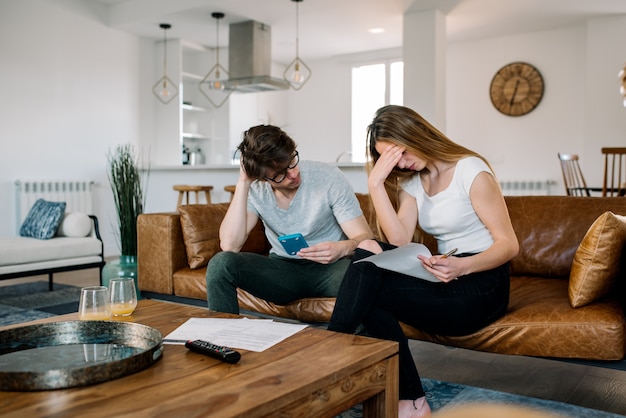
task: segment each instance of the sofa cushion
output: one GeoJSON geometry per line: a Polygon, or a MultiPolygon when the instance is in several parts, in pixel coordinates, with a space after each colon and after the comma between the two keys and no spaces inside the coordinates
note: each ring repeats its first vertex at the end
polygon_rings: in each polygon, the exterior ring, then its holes
{"type": "Polygon", "coordinates": [[[67,237],[56,237],[52,239],[44,240],[37,239],[30,237],[0,237],[0,267],[5,266],[10,266],[48,261],[60,260],[64,260],[67,265],[67,260],[93,256],[100,256],[102,253],[102,242],[96,238],[88,237],[81,238],[67,237]]]}
{"type": "Polygon", "coordinates": [[[54,236],[63,217],[66,206],[66,202],[50,202],[43,199],[38,199],[31,208],[20,229],[20,236],[25,237],[30,237],[40,239],[49,239],[54,236]]]}
{"type": "Polygon", "coordinates": [[[591,226],[580,244],[575,254],[570,275],[568,293],[571,306],[575,308],[588,304],[608,294],[615,280],[620,268],[620,262],[626,236],[626,217],[607,211],[600,216],[591,226]]]}
{"type": "MultiPolygon", "coordinates": [[[[216,204],[208,204],[182,205],[179,209],[180,219],[188,261],[190,268],[195,269],[206,266],[208,262],[217,252],[221,251],[219,239],[219,228],[230,203],[218,203],[216,204]]],[[[251,232],[241,251],[267,254],[268,246],[262,224],[260,221],[251,232]]]]}
{"type": "Polygon", "coordinates": [[[407,337],[440,344],[476,350],[506,354],[546,357],[611,360],[622,360],[626,353],[626,329],[624,325],[624,311],[620,302],[614,299],[607,299],[576,309],[572,309],[566,296],[568,283],[566,280],[558,280],[528,276],[511,278],[510,299],[507,314],[484,328],[472,334],[464,336],[445,336],[438,334],[433,334],[403,325],[407,337]]]}

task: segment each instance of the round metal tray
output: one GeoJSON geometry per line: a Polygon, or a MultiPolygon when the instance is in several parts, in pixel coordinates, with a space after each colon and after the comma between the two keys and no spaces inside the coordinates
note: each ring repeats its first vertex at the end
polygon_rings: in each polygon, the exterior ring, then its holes
{"type": "Polygon", "coordinates": [[[162,335],[157,329],[140,324],[111,321],[68,321],[39,324],[14,328],[0,332],[0,391],[28,391],[57,389],[89,385],[111,380],[143,370],[158,361],[162,354],[162,335]]]}

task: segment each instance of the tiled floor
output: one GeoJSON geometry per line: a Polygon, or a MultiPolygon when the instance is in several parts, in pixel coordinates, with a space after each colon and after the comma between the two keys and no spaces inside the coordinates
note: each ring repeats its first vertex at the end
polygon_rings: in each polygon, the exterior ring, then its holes
{"type": "MultiPolygon", "coordinates": [[[[603,367],[530,357],[501,355],[454,348],[417,341],[411,341],[412,352],[422,377],[486,388],[528,396],[570,403],[590,408],[626,415],[626,371],[603,367]]],[[[81,287],[98,284],[98,273],[96,269],[82,271],[56,274],[54,278],[55,283],[62,283],[81,287]]],[[[47,280],[46,275],[37,277],[0,281],[0,287],[29,281],[47,280]]],[[[626,360],[620,364],[622,369],[626,369],[626,360]]],[[[607,367],[612,364],[602,364],[607,367]]]]}

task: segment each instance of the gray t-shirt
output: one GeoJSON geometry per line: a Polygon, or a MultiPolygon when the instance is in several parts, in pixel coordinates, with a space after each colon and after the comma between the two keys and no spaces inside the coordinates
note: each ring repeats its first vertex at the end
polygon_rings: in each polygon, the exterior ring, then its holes
{"type": "Polygon", "coordinates": [[[271,252],[284,257],[290,257],[279,242],[277,237],[300,232],[310,246],[323,242],[343,240],[347,238],[339,225],[362,215],[362,211],[352,188],[342,172],[337,168],[324,163],[311,161],[301,161],[299,165],[301,177],[301,183],[288,209],[283,209],[278,206],[270,184],[266,181],[256,181],[252,183],[248,197],[248,211],[257,214],[264,224],[266,235],[272,247],[271,252]]]}

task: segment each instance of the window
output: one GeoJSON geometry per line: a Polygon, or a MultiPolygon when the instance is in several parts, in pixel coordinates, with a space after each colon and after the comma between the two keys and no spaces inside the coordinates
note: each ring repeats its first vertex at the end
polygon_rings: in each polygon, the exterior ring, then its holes
{"type": "Polygon", "coordinates": [[[352,102],[351,149],[353,162],[365,162],[366,158],[365,150],[367,126],[371,123],[374,113],[381,107],[388,104],[403,105],[403,61],[390,61],[381,63],[352,67],[352,102]]]}

